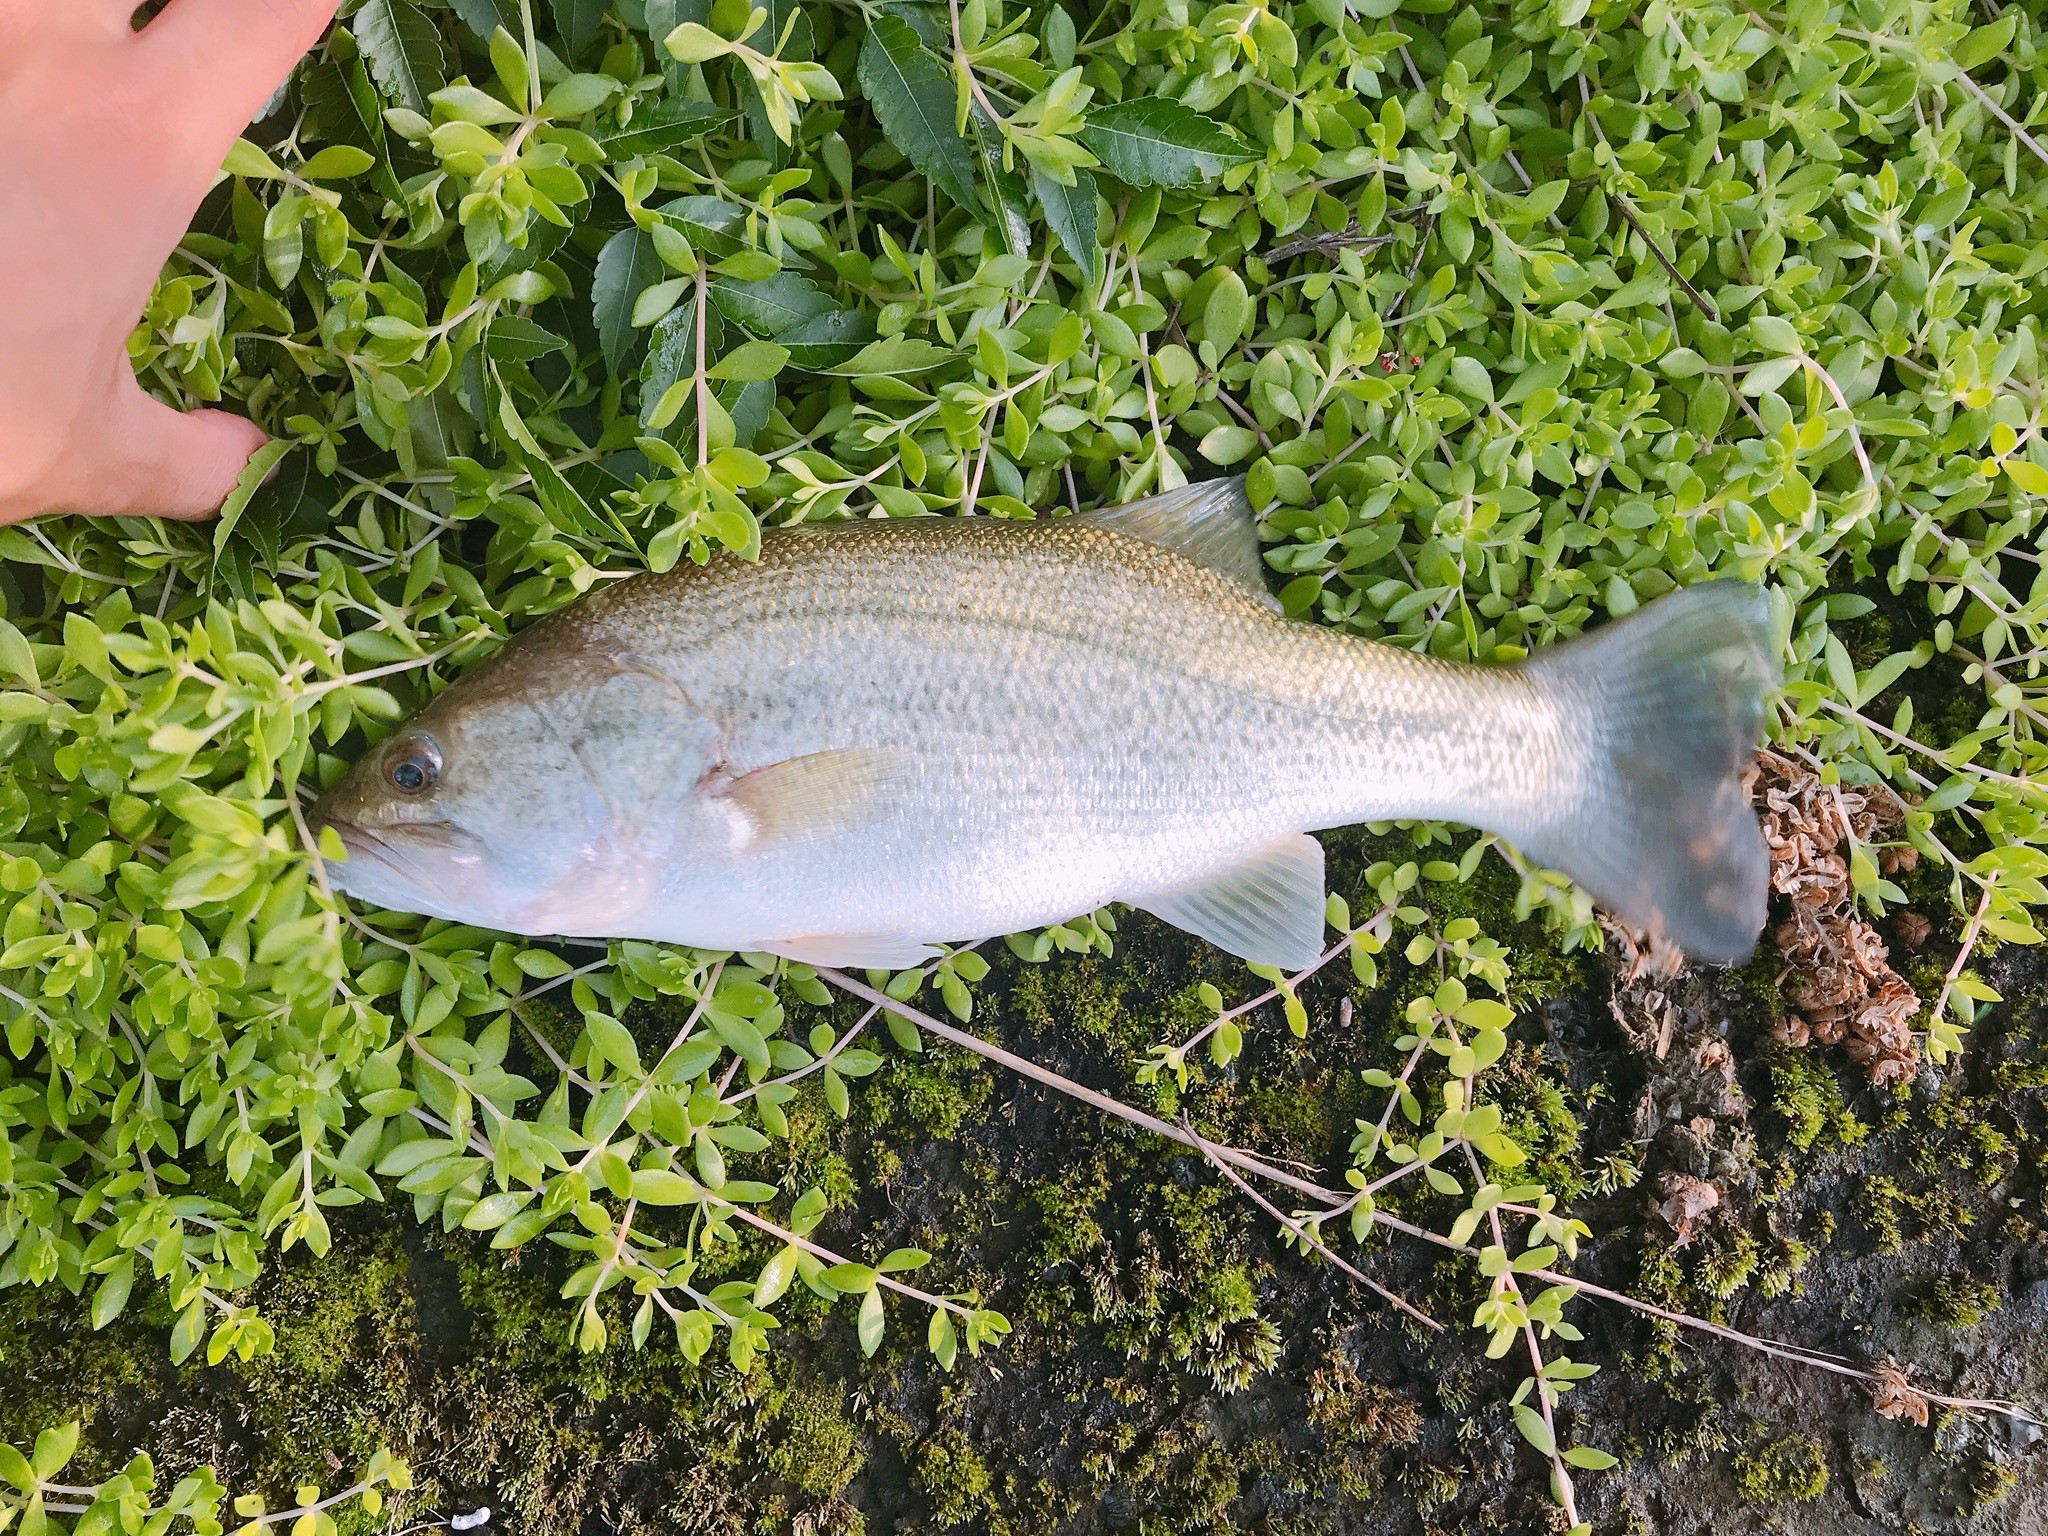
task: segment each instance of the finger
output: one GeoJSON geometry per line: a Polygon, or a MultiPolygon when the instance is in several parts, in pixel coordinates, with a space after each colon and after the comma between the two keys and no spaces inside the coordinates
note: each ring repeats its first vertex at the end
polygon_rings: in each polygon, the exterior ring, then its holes
{"type": "Polygon", "coordinates": [[[317,43],[337,9],[337,0],[174,0],[141,35],[145,68],[165,87],[178,95],[181,109],[230,122],[237,128],[249,121],[303,54],[317,43]]]}
{"type": "Polygon", "coordinates": [[[46,0],[0,0],[0,35],[8,38],[10,54],[26,42],[46,42],[58,38],[103,41],[131,31],[128,18],[133,10],[101,4],[51,4],[46,0]]]}
{"type": "Polygon", "coordinates": [[[99,449],[66,468],[71,490],[59,498],[57,510],[110,515],[153,515],[196,520],[214,514],[228,495],[249,458],[268,437],[249,419],[219,410],[178,411],[159,402],[132,383],[120,391],[99,449]]]}

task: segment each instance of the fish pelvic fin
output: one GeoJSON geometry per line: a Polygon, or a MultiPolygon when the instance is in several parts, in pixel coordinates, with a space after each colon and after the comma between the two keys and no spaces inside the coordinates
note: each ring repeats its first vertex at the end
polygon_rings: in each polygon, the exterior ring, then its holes
{"type": "Polygon", "coordinates": [[[1280,606],[1268,589],[1255,516],[1247,499],[1244,477],[1238,476],[1190,484],[1119,506],[1081,514],[1063,521],[1088,523],[1165,549],[1223,576],[1262,605],[1278,613],[1280,606]]]}
{"type": "Polygon", "coordinates": [[[1766,701],[1779,682],[1778,647],[1767,595],[1757,584],[1717,579],[1664,597],[1584,638],[1538,654],[1523,664],[1583,752],[1574,776],[1580,787],[1515,831],[1522,852],[1564,873],[1618,915],[1673,942],[1696,959],[1737,965],[1749,957],[1766,916],[1769,855],[1745,790],[1742,773],[1761,737],[1766,701]]]}
{"type": "Polygon", "coordinates": [[[769,941],[757,947],[762,951],[807,964],[856,969],[901,971],[923,965],[942,953],[932,944],[908,934],[886,932],[801,936],[769,941]]]}
{"type": "Polygon", "coordinates": [[[1239,859],[1210,877],[1175,890],[1132,901],[1133,905],[1246,960],[1295,973],[1309,968],[1320,958],[1326,901],[1323,848],[1312,836],[1290,835],[1239,859]]]}

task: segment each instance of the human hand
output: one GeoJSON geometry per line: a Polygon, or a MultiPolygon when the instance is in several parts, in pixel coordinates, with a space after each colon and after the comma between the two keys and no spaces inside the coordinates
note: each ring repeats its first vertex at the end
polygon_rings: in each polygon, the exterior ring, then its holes
{"type": "Polygon", "coordinates": [[[218,508],[265,433],[248,419],[214,409],[182,413],[150,398],[134,377],[125,348],[164,259],[184,231],[228,148],[333,15],[337,0],[175,0],[140,33],[131,30],[132,0],[0,0],[0,143],[8,152],[0,176],[0,524],[52,512],[203,517],[218,508]]]}

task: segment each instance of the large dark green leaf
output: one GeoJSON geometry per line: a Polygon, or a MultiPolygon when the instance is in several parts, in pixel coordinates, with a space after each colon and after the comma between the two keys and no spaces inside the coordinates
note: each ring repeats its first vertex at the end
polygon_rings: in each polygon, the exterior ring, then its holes
{"type": "Polygon", "coordinates": [[[859,82],[889,140],[928,178],[963,208],[975,208],[973,155],[954,125],[955,87],[906,20],[884,13],[873,20],[858,59],[859,82]]]}
{"type": "MultiPolygon", "coordinates": [[[[691,298],[676,306],[653,327],[649,344],[649,355],[642,373],[643,382],[641,418],[644,423],[672,385],[694,376],[696,364],[696,306],[691,298]]],[[[704,355],[708,364],[722,354],[724,343],[723,321],[715,307],[706,306],[704,355]]]]}
{"type": "Polygon", "coordinates": [[[1131,185],[1191,186],[1214,179],[1230,168],[1257,159],[1257,155],[1234,131],[1171,99],[1153,98],[1116,104],[1091,111],[1080,133],[1081,142],[1115,175],[1131,185]]]}
{"type": "Polygon", "coordinates": [[[516,0],[447,0],[449,8],[454,10],[471,32],[480,39],[487,41],[501,24],[516,36],[522,32],[522,22],[516,0]]]}
{"type": "Polygon", "coordinates": [[[388,101],[424,115],[430,110],[429,95],[446,84],[445,63],[439,31],[412,0],[370,0],[351,19],[350,26],[371,76],[388,101]]]}
{"type": "Polygon", "coordinates": [[[735,447],[750,449],[755,438],[766,424],[775,402],[776,389],[773,381],[755,380],[746,382],[728,381],[718,389],[717,399],[733,423],[735,447]]]}
{"type": "Polygon", "coordinates": [[[410,460],[409,473],[445,470],[452,458],[472,456],[476,450],[474,424],[451,394],[443,390],[414,398],[407,405],[408,430],[401,451],[401,461],[410,460]]]}
{"type": "Polygon", "coordinates": [[[993,205],[994,223],[1011,255],[1029,255],[1033,238],[1030,214],[1030,200],[1023,177],[1014,170],[1004,168],[1001,131],[976,107],[970,112],[969,127],[980,159],[984,182],[993,205]]]}
{"type": "Polygon", "coordinates": [[[637,108],[630,124],[608,126],[594,135],[610,159],[617,160],[658,153],[691,141],[733,118],[732,110],[715,104],[683,98],[670,98],[654,103],[644,103],[637,108]]]}
{"type": "Polygon", "coordinates": [[[687,239],[694,249],[715,259],[735,254],[744,248],[740,239],[731,232],[744,219],[744,210],[735,205],[711,196],[694,195],[678,198],[661,206],[656,212],[687,239]]]}
{"type": "Polygon", "coordinates": [[[664,270],[650,237],[636,227],[618,232],[607,242],[599,256],[592,288],[593,314],[608,367],[613,377],[623,377],[627,364],[640,345],[640,336],[631,323],[632,309],[640,292],[663,276],[664,270]]]}
{"type": "Polygon", "coordinates": [[[523,247],[504,247],[483,264],[480,274],[481,286],[487,287],[513,273],[531,270],[542,263],[561,258],[565,260],[573,259],[573,253],[562,249],[570,232],[550,223],[536,222],[527,232],[527,241],[523,247]]]}
{"type": "Polygon", "coordinates": [[[551,7],[564,44],[572,58],[582,53],[598,35],[606,7],[606,0],[551,0],[551,7]]]}
{"type": "Polygon", "coordinates": [[[1091,172],[1076,170],[1074,186],[1062,186],[1034,165],[1031,172],[1031,187],[1050,229],[1091,285],[1099,280],[1101,259],[1098,238],[1097,185],[1091,172]]]}
{"type": "Polygon", "coordinates": [[[524,362],[566,348],[568,344],[564,338],[525,318],[513,315],[499,315],[490,325],[485,344],[489,356],[499,362],[524,362]]]}
{"type": "Polygon", "coordinates": [[[261,555],[266,569],[276,569],[283,546],[323,528],[329,520],[329,511],[341,497],[340,483],[317,472],[312,452],[301,450],[284,456],[272,478],[251,496],[235,529],[261,555]]]}
{"type": "Polygon", "coordinates": [[[752,282],[718,277],[711,283],[711,298],[721,312],[757,336],[771,338],[809,319],[838,310],[840,305],[814,281],[785,272],[752,282]]]}
{"type": "Polygon", "coordinates": [[[595,540],[607,538],[607,530],[585,499],[546,457],[521,451],[519,456],[531,479],[535,497],[557,528],[595,540]]]}
{"type": "Polygon", "coordinates": [[[855,356],[877,336],[873,317],[862,310],[836,309],[815,315],[774,336],[775,342],[789,351],[789,366],[806,371],[821,371],[834,368],[855,356]]]}

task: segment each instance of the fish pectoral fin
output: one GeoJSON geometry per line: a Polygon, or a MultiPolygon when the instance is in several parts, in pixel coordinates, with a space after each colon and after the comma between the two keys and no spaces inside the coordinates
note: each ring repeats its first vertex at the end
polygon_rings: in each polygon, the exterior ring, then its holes
{"type": "Polygon", "coordinates": [[[851,748],[828,750],[788,759],[715,781],[708,792],[729,799],[741,809],[747,824],[745,847],[749,851],[826,837],[873,823],[889,811],[910,773],[907,754],[884,750],[851,748]]]}
{"type": "Polygon", "coordinates": [[[1278,612],[1280,605],[1268,590],[1255,520],[1240,476],[1187,485],[1124,505],[1079,515],[1069,521],[1087,522],[1171,551],[1229,579],[1261,604],[1278,612]]]}
{"type": "Polygon", "coordinates": [[[1325,922],[1324,860],[1321,845],[1311,836],[1296,833],[1269,845],[1208,879],[1168,893],[1133,900],[1129,903],[1250,962],[1276,966],[1287,972],[1305,970],[1320,958],[1325,922]]]}
{"type": "Polygon", "coordinates": [[[759,946],[760,950],[811,965],[897,971],[918,967],[939,954],[935,945],[901,933],[867,933],[861,934],[811,935],[770,942],[759,946]]]}

